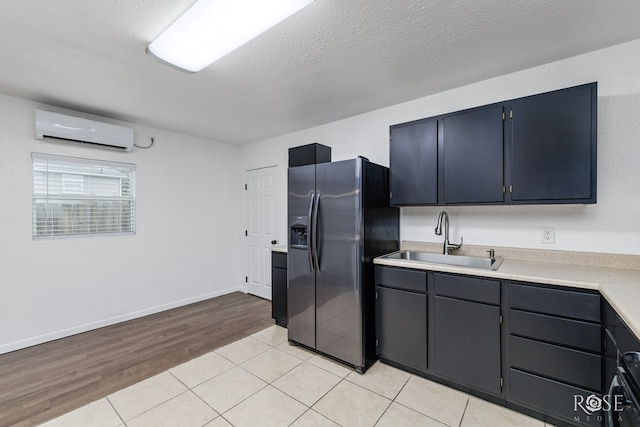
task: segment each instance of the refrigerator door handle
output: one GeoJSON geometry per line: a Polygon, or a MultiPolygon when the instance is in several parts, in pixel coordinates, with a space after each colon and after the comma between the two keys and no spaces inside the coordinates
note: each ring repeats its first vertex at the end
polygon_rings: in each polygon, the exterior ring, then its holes
{"type": "Polygon", "coordinates": [[[307,247],[307,252],[310,271],[315,272],[314,267],[312,254],[313,248],[314,237],[313,230],[313,223],[312,216],[314,205],[314,199],[316,193],[312,192],[309,199],[309,203],[307,221],[307,234],[308,238],[307,247]]]}
{"type": "Polygon", "coordinates": [[[318,215],[320,200],[320,193],[316,193],[314,208],[313,213],[313,221],[312,219],[313,227],[313,258],[316,272],[320,272],[319,256],[318,251],[318,242],[319,238],[318,231],[318,215]]]}

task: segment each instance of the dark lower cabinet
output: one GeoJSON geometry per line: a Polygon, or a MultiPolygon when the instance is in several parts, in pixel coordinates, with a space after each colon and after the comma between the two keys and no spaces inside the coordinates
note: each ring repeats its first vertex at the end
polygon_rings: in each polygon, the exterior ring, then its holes
{"type": "Polygon", "coordinates": [[[376,347],[378,356],[387,361],[415,371],[425,372],[427,368],[427,273],[423,271],[378,266],[375,273],[376,281],[376,347]]]}
{"type": "MultiPolygon", "coordinates": [[[[606,300],[603,305],[603,311],[604,317],[603,321],[605,328],[610,340],[615,347],[617,356],[623,355],[624,353],[631,352],[640,352],[640,341],[610,305],[606,300]]],[[[615,358],[616,354],[611,356],[615,358]]]]}
{"type": "Polygon", "coordinates": [[[427,369],[427,321],[426,317],[427,303],[427,296],[419,293],[377,286],[377,341],[378,345],[377,352],[379,356],[412,368],[423,371],[427,369]]]}
{"type": "Polygon", "coordinates": [[[434,372],[447,378],[487,393],[501,395],[501,356],[500,283],[496,281],[486,281],[481,279],[435,273],[435,288],[433,325],[434,337],[434,372]],[[486,302],[487,295],[497,297],[492,304],[486,302]],[[478,298],[485,302],[473,301],[478,298]],[[455,295],[455,298],[443,295],[455,295]]]}
{"type": "Polygon", "coordinates": [[[287,253],[272,252],[272,316],[275,320],[276,324],[283,327],[287,327],[288,322],[287,307],[287,253]]]}
{"type": "Polygon", "coordinates": [[[512,368],[509,372],[509,389],[507,400],[511,402],[553,417],[552,423],[558,424],[556,420],[560,420],[566,424],[577,425],[602,426],[603,415],[601,411],[597,411],[588,414],[580,409],[576,410],[576,395],[585,400],[594,393],[590,390],[573,386],[563,382],[557,381],[538,375],[512,368]]]}
{"type": "Polygon", "coordinates": [[[589,398],[597,400],[607,392],[621,353],[640,350],[640,343],[610,307],[602,302],[599,292],[539,284],[503,281],[479,277],[383,266],[376,268],[376,322],[377,352],[382,361],[541,419],[555,425],[600,426],[606,413],[596,408],[587,414],[584,409],[592,409],[584,404],[589,398]]]}
{"type": "Polygon", "coordinates": [[[507,401],[551,417],[564,423],[576,425],[601,425],[603,415],[600,411],[586,412],[576,405],[593,395],[600,397],[604,393],[603,374],[601,311],[600,295],[596,292],[573,289],[561,289],[554,287],[523,283],[508,283],[506,287],[509,332],[507,358],[506,395],[507,401]]]}
{"type": "Polygon", "coordinates": [[[599,354],[577,350],[560,345],[551,344],[527,338],[511,335],[509,343],[511,365],[528,372],[537,372],[548,378],[567,383],[577,385],[589,390],[600,391],[602,386],[601,375],[601,369],[602,359],[599,354]]]}

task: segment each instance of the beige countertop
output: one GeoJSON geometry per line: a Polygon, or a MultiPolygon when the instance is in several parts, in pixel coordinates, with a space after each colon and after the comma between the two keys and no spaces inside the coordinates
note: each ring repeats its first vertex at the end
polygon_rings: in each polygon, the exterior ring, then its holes
{"type": "Polygon", "coordinates": [[[272,246],[271,249],[272,252],[276,252],[287,253],[287,246],[283,245],[279,246],[272,246]]]}
{"type": "MultiPolygon", "coordinates": [[[[612,268],[595,265],[584,265],[590,261],[589,257],[593,255],[602,257],[602,254],[584,254],[582,259],[576,258],[576,263],[559,263],[547,261],[515,259],[505,258],[499,269],[494,271],[475,268],[423,263],[418,261],[375,258],[374,264],[478,276],[509,280],[529,282],[587,289],[598,290],[640,340],[640,270],[628,268],[612,268]]],[[[403,243],[403,249],[407,248],[403,243]]],[[[415,246],[410,249],[416,250],[415,246]]]]}

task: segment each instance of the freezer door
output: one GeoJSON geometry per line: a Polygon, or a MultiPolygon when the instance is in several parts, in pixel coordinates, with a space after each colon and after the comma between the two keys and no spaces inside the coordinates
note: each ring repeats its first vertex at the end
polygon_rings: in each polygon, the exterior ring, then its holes
{"type": "Polygon", "coordinates": [[[308,165],[289,169],[288,182],[288,246],[287,265],[288,287],[287,291],[288,327],[288,339],[315,349],[315,273],[312,268],[311,246],[310,212],[313,208],[312,202],[315,191],[315,165],[308,165]],[[307,233],[303,237],[302,233],[307,233]]]}
{"type": "Polygon", "coordinates": [[[362,243],[362,161],[358,159],[316,165],[316,191],[319,195],[319,202],[315,208],[316,212],[318,233],[316,245],[317,250],[316,295],[316,349],[355,366],[364,366],[361,276],[362,243]]]}

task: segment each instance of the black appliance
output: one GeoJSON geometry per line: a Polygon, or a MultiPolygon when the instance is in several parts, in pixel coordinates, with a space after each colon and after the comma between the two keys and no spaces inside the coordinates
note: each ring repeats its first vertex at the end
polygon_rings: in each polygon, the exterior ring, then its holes
{"type": "Polygon", "coordinates": [[[628,352],[620,357],[617,369],[609,388],[609,409],[606,413],[606,418],[605,425],[608,427],[640,427],[640,353],[636,352],[628,352]]]}
{"type": "Polygon", "coordinates": [[[363,158],[324,163],[289,168],[288,183],[288,258],[287,263],[288,285],[288,337],[290,342],[302,345],[350,365],[362,373],[375,359],[375,290],[373,258],[399,249],[399,210],[389,206],[388,168],[370,162],[363,158]]]}

